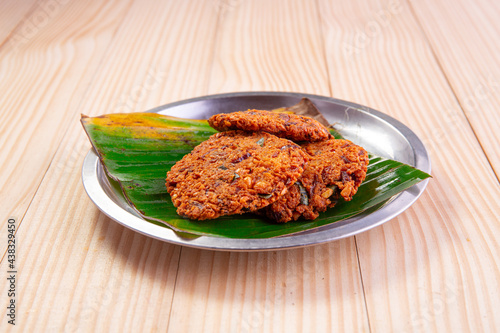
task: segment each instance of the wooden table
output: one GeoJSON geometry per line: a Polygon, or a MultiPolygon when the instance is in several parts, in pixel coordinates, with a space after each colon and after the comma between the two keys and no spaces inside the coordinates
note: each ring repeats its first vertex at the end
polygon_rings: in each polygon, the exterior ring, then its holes
{"type": "Polygon", "coordinates": [[[16,328],[29,332],[164,332],[340,332],[500,332],[500,326],[500,207],[500,134],[500,4],[493,0],[274,1],[270,0],[153,1],[137,0],[85,1],[53,0],[0,1],[0,173],[1,199],[0,332],[10,327],[7,307],[14,298],[16,328]],[[95,115],[118,112],[133,112],[192,97],[234,91],[292,91],[330,96],[373,107],[407,124],[423,139],[431,155],[433,178],[421,198],[403,214],[380,227],[340,241],[293,250],[245,253],[213,252],[172,245],[140,235],[110,220],[89,200],[81,184],[81,164],[90,145],[79,123],[80,114],[95,115]],[[16,225],[15,263],[11,270],[7,252],[10,225],[16,225]],[[9,297],[11,271],[15,270],[15,297],[9,297]]]}

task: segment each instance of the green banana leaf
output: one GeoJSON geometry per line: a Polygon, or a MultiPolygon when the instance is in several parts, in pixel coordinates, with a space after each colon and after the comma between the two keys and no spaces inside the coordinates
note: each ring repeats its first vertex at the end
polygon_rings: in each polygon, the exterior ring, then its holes
{"type": "MultiPolygon", "coordinates": [[[[83,115],[81,120],[85,130],[109,177],[118,183],[130,205],[136,209],[144,218],[152,223],[167,227],[184,234],[216,236],[234,238],[265,238],[283,236],[312,229],[348,218],[370,209],[376,209],[395,195],[430,176],[426,173],[402,163],[376,156],[370,155],[370,162],[366,178],[351,201],[339,200],[334,208],[328,210],[312,221],[301,220],[284,224],[277,224],[257,215],[250,214],[226,216],[212,220],[196,221],[181,217],[176,212],[165,186],[166,173],[179,160],[197,145],[216,132],[205,120],[193,120],[164,116],[154,113],[135,113],[131,114],[113,114],[90,118],[83,115]]],[[[331,131],[337,138],[341,137],[337,132],[331,131]]]]}

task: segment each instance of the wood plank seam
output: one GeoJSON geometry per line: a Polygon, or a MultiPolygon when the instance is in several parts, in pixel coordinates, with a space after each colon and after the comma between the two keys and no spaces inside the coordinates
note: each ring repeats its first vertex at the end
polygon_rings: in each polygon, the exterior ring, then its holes
{"type": "Polygon", "coordinates": [[[368,328],[369,332],[372,332],[372,327],[370,319],[370,315],[368,309],[366,294],[362,271],[361,266],[357,241],[357,236],[353,236],[354,238],[355,247],[356,253],[356,258],[357,258],[359,274],[361,283],[361,289],[363,293],[363,297],[365,310],[367,318],[368,324],[368,328]]]}
{"type": "MultiPolygon", "coordinates": [[[[41,176],[37,185],[37,189],[34,191],[29,204],[27,205],[25,210],[18,222],[16,230],[16,235],[21,226],[25,216],[29,210],[34,199],[38,193],[40,187],[48,171],[53,164],[54,163],[54,159],[64,143],[64,139],[71,127],[69,125],[62,135],[59,143],[53,153],[49,163],[42,177],[41,176]]],[[[93,73],[91,78],[89,81],[76,110],[81,109],[81,106],[84,102],[95,78],[99,71],[108,53],[112,43],[109,43],[106,48],[106,50],[103,54],[95,72],[93,73]]],[[[122,24],[118,24],[115,29],[111,38],[111,41],[118,31],[122,24]]],[[[132,1],[126,10],[126,14],[127,16],[132,6],[132,1]]],[[[4,252],[0,260],[0,263],[2,263],[6,252],[4,252]]],[[[3,45],[3,43],[0,47],[0,52],[3,45]]],[[[31,15],[31,13],[28,13],[27,16],[31,15]]],[[[7,248],[4,250],[7,251],[7,248]]]]}
{"type": "Polygon", "coordinates": [[[322,42],[322,52],[324,56],[325,57],[323,57],[327,73],[328,90],[331,98],[332,96],[333,98],[333,88],[331,82],[329,63],[327,59],[326,44],[326,39],[323,28],[321,22],[321,16],[319,10],[320,6],[318,0],[315,1],[316,7],[316,11],[318,15],[318,30],[320,34],[322,42]]]}
{"type": "MultiPolygon", "coordinates": [[[[214,31],[213,40],[213,45],[218,45],[219,43],[219,32],[222,18],[221,17],[225,10],[227,10],[226,8],[222,8],[220,4],[221,3],[218,4],[217,17],[214,31]]],[[[210,67],[209,73],[207,77],[206,88],[206,94],[208,94],[210,82],[211,81],[214,74],[214,65],[216,53],[216,49],[214,46],[212,49],[212,53],[210,56],[211,59],[209,63],[210,63],[211,69],[210,67]]]]}
{"type": "MultiPolygon", "coordinates": [[[[271,310],[268,310],[268,308],[273,308],[276,303],[280,304],[285,302],[288,300],[288,296],[286,295],[277,294],[277,296],[270,296],[269,295],[270,299],[265,298],[250,302],[247,302],[242,305],[244,309],[245,308],[249,307],[251,311],[245,314],[242,321],[245,329],[251,330],[252,326],[257,326],[262,329],[268,324],[264,324],[263,318],[271,315],[271,310]],[[252,321],[253,319],[257,319],[257,323],[252,321]]],[[[189,258],[189,254],[190,250],[186,250],[183,254],[182,259],[180,262],[179,267],[183,262],[186,266],[189,258]]],[[[324,37],[321,37],[320,41],[321,49],[323,52],[322,56],[317,58],[323,58],[326,62],[326,52],[324,46],[324,37]]],[[[210,281],[214,267],[210,266],[206,271],[208,276],[204,281],[207,281],[208,285],[210,285],[210,281]]],[[[329,71],[327,71],[328,82],[324,84],[328,84],[328,93],[323,92],[323,95],[331,94],[332,90],[331,84],[330,75],[329,71]]],[[[172,329],[174,326],[175,308],[173,313],[172,312],[169,324],[169,329],[172,329]]],[[[175,291],[177,294],[182,295],[181,291],[177,291],[182,289],[182,279],[180,279],[175,291]]],[[[366,317],[365,313],[362,313],[363,320],[367,325],[362,327],[368,327],[368,321],[366,317]]],[[[359,296],[360,300],[359,303],[365,303],[364,305],[366,308],[366,301],[359,296]]],[[[359,275],[359,268],[358,264],[354,264],[354,259],[352,264],[356,265],[353,271],[357,269],[359,275]]],[[[267,288],[272,288],[268,285],[266,283],[267,280],[261,283],[267,288]]],[[[172,309],[176,307],[177,301],[177,297],[174,297],[175,304],[173,304],[172,309]]],[[[203,306],[207,306],[207,301],[200,300],[199,303],[203,303],[203,306]]],[[[316,9],[315,17],[319,16],[319,8],[316,9]]],[[[211,75],[210,82],[213,84],[214,75],[211,75]]],[[[293,279],[300,279],[297,277],[291,276],[292,281],[297,281],[293,279]]],[[[197,325],[206,327],[210,323],[202,324],[197,325]]],[[[232,300],[232,299],[228,296],[230,298],[226,300],[230,305],[232,300]]],[[[297,286],[304,282],[301,278],[299,283],[298,281],[297,286]]],[[[285,255],[291,251],[279,252],[285,255]]],[[[218,22],[219,27],[221,24],[222,18],[220,18],[218,22]]],[[[260,298],[254,294],[253,296],[249,296],[250,298],[255,297],[260,298]]],[[[212,73],[215,73],[214,67],[212,67],[212,73]]],[[[314,0],[313,4],[316,3],[317,5],[317,0],[314,0]]],[[[218,35],[217,37],[218,41],[220,39],[218,35]]],[[[355,239],[352,237],[351,241],[355,239]]],[[[262,261],[266,259],[261,258],[262,261]]],[[[355,251],[354,247],[352,250],[355,251]]],[[[239,328],[242,329],[241,325],[239,328]]],[[[215,43],[219,44],[218,42],[215,43]]]]}
{"type": "MultiPolygon", "coordinates": [[[[379,326],[384,326],[385,324],[379,325],[376,320],[381,318],[377,318],[377,312],[379,311],[374,311],[374,308],[378,307],[378,301],[375,297],[375,301],[373,302],[374,297],[369,294],[373,291],[373,287],[371,291],[370,288],[370,282],[373,286],[373,280],[377,280],[377,278],[375,277],[370,276],[366,276],[366,272],[370,272],[370,268],[364,270],[365,272],[365,281],[367,284],[367,289],[366,289],[368,293],[367,295],[370,302],[376,305],[370,307],[371,311],[370,311],[369,318],[371,318],[370,324],[370,328],[371,328],[376,331],[379,326]],[[372,316],[370,316],[371,313],[372,316]]],[[[379,228],[364,234],[355,237],[360,240],[360,254],[362,257],[364,266],[370,267],[369,266],[369,265],[370,264],[365,264],[365,260],[367,256],[365,252],[364,254],[363,247],[361,240],[364,238],[368,237],[367,235],[373,234],[379,231],[379,233],[381,229],[379,228]]],[[[410,307],[414,305],[410,305],[409,308],[408,312],[412,314],[421,315],[421,312],[416,311],[416,312],[412,311],[412,307],[410,307]]],[[[424,49],[428,44],[430,47],[430,41],[422,38],[424,49]]],[[[404,305],[404,303],[408,303],[408,299],[404,300],[404,298],[402,302],[401,300],[401,305],[405,306],[404,305]]],[[[396,236],[400,240],[402,240],[401,236],[401,232],[396,236]]],[[[454,100],[456,100],[457,95],[453,95],[451,98],[454,100]]],[[[446,75],[443,70],[442,67],[440,71],[444,74],[446,80],[446,75]]],[[[384,322],[391,322],[391,320],[387,320],[387,318],[384,318],[384,322]]],[[[429,307],[431,312],[435,310],[433,307],[429,307]]],[[[428,51],[429,52],[435,51],[431,48],[429,48],[428,51]]],[[[435,58],[433,60],[436,64],[437,65],[437,62],[435,58]]],[[[392,286],[390,286],[393,290],[397,290],[397,288],[392,288],[392,286]]],[[[425,38],[427,36],[424,34],[421,35],[425,38]]],[[[415,28],[416,32],[418,33],[418,28],[415,28]]],[[[430,52],[429,55],[432,60],[432,56],[430,52]]],[[[426,314],[424,310],[424,316],[427,316],[427,312],[426,314]]],[[[443,88],[446,88],[446,84],[444,84],[443,88]]],[[[358,245],[356,242],[356,246],[358,249],[358,245]]],[[[388,285],[385,289],[389,289],[388,285]]],[[[412,13],[411,15],[415,16],[416,15],[412,13]]],[[[460,114],[461,111],[456,112],[460,114]]],[[[387,228],[385,225],[383,228],[387,228]]],[[[397,257],[396,259],[400,258],[402,257],[397,257]]],[[[489,172],[489,168],[487,166],[488,170],[489,172]]],[[[386,311],[385,311],[386,314],[388,312],[386,311]]],[[[404,310],[401,312],[405,312],[404,310]]],[[[439,311],[443,311],[445,310],[441,310],[439,311]]],[[[384,313],[384,311],[380,312],[384,313]]],[[[378,322],[380,323],[380,319],[378,322]]],[[[435,67],[440,68],[437,66],[435,67]]],[[[480,154],[482,153],[477,152],[480,154]]],[[[348,72],[347,75],[349,75],[348,72]]],[[[390,226],[390,224],[387,225],[390,226]]],[[[463,109],[462,112],[464,111],[463,109]]],[[[369,259],[368,262],[369,263],[369,259]]]]}
{"type": "MultiPolygon", "coordinates": [[[[173,291],[171,297],[170,304],[173,305],[176,288],[179,275],[180,263],[182,255],[183,249],[185,247],[181,246],[180,247],[179,254],[177,260],[177,267],[175,276],[174,280],[173,291]]],[[[167,332],[169,331],[170,323],[172,322],[171,319],[173,306],[171,306],[170,309],[168,316],[168,319],[167,332]]]]}
{"type": "MultiPolygon", "coordinates": [[[[180,246],[179,254],[177,260],[177,266],[173,288],[170,302],[171,306],[168,317],[167,332],[171,331],[170,330],[170,326],[172,322],[171,317],[172,317],[174,298],[176,294],[177,283],[179,276],[179,272],[181,264],[181,260],[183,257],[183,246],[180,246]]],[[[227,8],[223,7],[218,2],[217,11],[217,15],[213,37],[213,45],[217,45],[219,35],[221,21],[221,17],[227,8]]],[[[216,53],[216,48],[213,46],[212,50],[209,63],[211,68],[209,69],[209,73],[206,80],[205,87],[205,94],[208,94],[209,85],[213,74],[215,57],[216,53]]]]}
{"type": "MultiPolygon", "coordinates": [[[[19,217],[15,216],[16,222],[17,224],[16,229],[14,235],[18,236],[17,235],[18,231],[19,230],[23,220],[29,209],[34,200],[35,196],[39,189],[42,183],[42,181],[50,167],[50,163],[49,165],[44,172],[44,176],[41,179],[41,180],[38,184],[37,188],[34,194],[30,200],[30,202],[27,206],[27,207],[22,216],[23,217],[19,217]]],[[[5,250],[0,259],[0,264],[2,263],[4,259],[8,249],[9,248],[5,247],[5,250]]]]}
{"type": "Polygon", "coordinates": [[[486,152],[482,143],[478,136],[476,131],[473,126],[462,102],[458,95],[456,90],[452,84],[443,66],[441,61],[436,52],[432,44],[426,31],[423,27],[422,23],[413,6],[412,1],[407,0],[411,13],[415,19],[417,23],[423,37],[424,37],[434,59],[437,65],[443,74],[445,80],[453,95],[456,102],[460,107],[460,109],[464,116],[470,128],[480,147],[482,152],[487,160],[490,167],[497,180],[497,184],[500,185],[500,175],[496,171],[492,164],[491,160],[486,152]]]}
{"type": "MultiPolygon", "coordinates": [[[[327,72],[327,76],[328,88],[330,95],[330,97],[334,97],[333,90],[330,73],[329,63],[327,58],[326,43],[326,38],[322,24],[321,19],[319,0],[314,1],[316,5],[316,9],[318,16],[318,28],[321,36],[322,44],[322,49],[323,57],[327,72]]],[[[368,311],[368,306],[366,296],[366,292],[364,283],[359,255],[357,240],[356,236],[353,236],[355,248],[356,258],[358,266],[358,271],[360,279],[362,294],[363,292],[363,304],[367,319],[369,332],[372,332],[372,327],[370,320],[370,315],[368,311]]]]}

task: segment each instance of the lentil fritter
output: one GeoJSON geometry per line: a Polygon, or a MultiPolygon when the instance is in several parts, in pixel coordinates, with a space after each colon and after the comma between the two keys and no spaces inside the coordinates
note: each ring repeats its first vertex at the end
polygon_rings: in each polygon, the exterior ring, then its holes
{"type": "Polygon", "coordinates": [[[210,117],[208,121],[211,127],[219,131],[240,130],[255,132],[262,131],[273,134],[279,137],[286,138],[296,142],[300,142],[304,141],[311,142],[319,141],[328,139],[332,137],[327,128],[312,118],[288,113],[282,113],[259,110],[250,110],[223,114],[218,114],[210,117]]]}
{"type": "Polygon", "coordinates": [[[301,177],[285,194],[276,201],[262,210],[265,215],[276,222],[283,223],[297,219],[302,216],[306,219],[312,220],[329,207],[333,207],[337,199],[341,197],[346,201],[350,201],[357,191],[361,183],[365,178],[369,161],[368,154],[364,149],[347,140],[338,140],[332,139],[324,141],[304,144],[301,148],[310,155],[311,159],[307,164],[301,177]]]}
{"type": "Polygon", "coordinates": [[[240,131],[230,131],[212,135],[208,140],[195,147],[192,152],[177,162],[167,174],[166,186],[179,215],[198,220],[212,219],[225,215],[238,214],[255,211],[269,205],[287,192],[287,188],[293,185],[303,173],[305,163],[309,160],[309,156],[295,143],[264,132],[258,132],[252,133],[240,131]]]}

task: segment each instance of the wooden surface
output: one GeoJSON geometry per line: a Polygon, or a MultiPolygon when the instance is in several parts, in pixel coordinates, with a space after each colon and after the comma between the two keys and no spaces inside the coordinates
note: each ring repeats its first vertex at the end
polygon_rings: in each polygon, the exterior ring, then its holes
{"type": "Polygon", "coordinates": [[[19,329],[28,332],[121,332],[125,331],[216,332],[500,332],[500,234],[500,148],[500,22],[500,5],[493,0],[423,1],[384,0],[328,1],[213,0],[207,1],[129,1],[6,0],[0,2],[0,227],[0,247],[3,255],[0,267],[0,331],[19,329]],[[421,198],[409,210],[382,226],[344,240],[295,250],[246,253],[211,252],[172,245],[137,234],[110,220],[95,207],[81,186],[80,171],[83,159],[90,146],[78,121],[81,113],[89,115],[146,110],[173,101],[215,93],[252,90],[289,91],[326,95],[373,107],[405,123],[421,137],[430,152],[433,178],[421,198]],[[7,226],[9,217],[16,219],[16,327],[7,324],[8,293],[7,226]]]}

